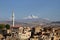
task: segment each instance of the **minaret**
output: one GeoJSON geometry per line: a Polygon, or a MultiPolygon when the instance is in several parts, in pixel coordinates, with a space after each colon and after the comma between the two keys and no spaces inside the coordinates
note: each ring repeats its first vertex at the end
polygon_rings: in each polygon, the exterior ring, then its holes
{"type": "Polygon", "coordinates": [[[12,25],[14,28],[14,20],[15,22],[14,18],[15,20],[14,16],[15,18],[14,13],[12,10],[12,25]]]}

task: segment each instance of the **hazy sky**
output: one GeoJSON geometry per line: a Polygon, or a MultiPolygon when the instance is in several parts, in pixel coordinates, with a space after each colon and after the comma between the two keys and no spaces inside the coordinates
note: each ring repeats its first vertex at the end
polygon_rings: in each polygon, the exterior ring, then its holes
{"type": "Polygon", "coordinates": [[[30,15],[34,15],[39,17],[42,18],[53,20],[60,20],[60,0],[0,0],[0,18],[4,19],[2,18],[6,19],[11,18],[12,12],[13,10],[15,14],[15,18],[17,19],[20,19],[26,17],[30,15]]]}

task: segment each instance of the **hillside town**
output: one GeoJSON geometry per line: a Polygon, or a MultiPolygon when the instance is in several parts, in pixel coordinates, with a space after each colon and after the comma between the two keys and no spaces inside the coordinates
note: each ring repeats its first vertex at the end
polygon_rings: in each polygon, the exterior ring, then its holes
{"type": "Polygon", "coordinates": [[[13,27],[8,24],[4,25],[6,24],[0,24],[0,40],[60,40],[60,26],[54,27],[56,26],[51,26],[45,27],[40,25],[34,26],[36,27],[24,26],[20,26],[22,25],[18,26],[15,26],[13,27]]]}

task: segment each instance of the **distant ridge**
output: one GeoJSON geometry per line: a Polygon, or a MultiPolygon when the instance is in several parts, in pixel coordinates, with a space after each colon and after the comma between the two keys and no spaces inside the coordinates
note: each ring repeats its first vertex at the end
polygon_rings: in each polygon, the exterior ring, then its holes
{"type": "Polygon", "coordinates": [[[25,23],[32,24],[41,24],[50,23],[52,21],[40,18],[33,18],[31,19],[24,19],[17,20],[15,21],[25,23]]]}
{"type": "MultiPolygon", "coordinates": [[[[33,15],[30,20],[29,18],[27,19],[17,19],[15,20],[15,24],[20,24],[24,25],[22,24],[27,25],[37,25],[49,23],[52,21],[44,19],[38,17],[38,19],[36,16],[36,19],[33,15]]],[[[11,20],[2,20],[4,21],[0,20],[0,23],[9,24],[10,24],[11,26],[12,22],[11,20]]]]}
{"type": "Polygon", "coordinates": [[[59,23],[60,25],[60,21],[55,21],[53,22],[51,23],[59,23]]]}

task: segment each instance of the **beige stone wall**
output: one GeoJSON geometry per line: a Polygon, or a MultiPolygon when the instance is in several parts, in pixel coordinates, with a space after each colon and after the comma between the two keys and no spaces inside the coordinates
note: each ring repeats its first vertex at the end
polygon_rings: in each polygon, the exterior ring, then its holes
{"type": "Polygon", "coordinates": [[[2,36],[4,35],[0,34],[0,39],[4,37],[2,36]]]}
{"type": "Polygon", "coordinates": [[[36,26],[35,29],[35,33],[40,32],[42,31],[40,30],[44,29],[40,26],[36,26]]]}

